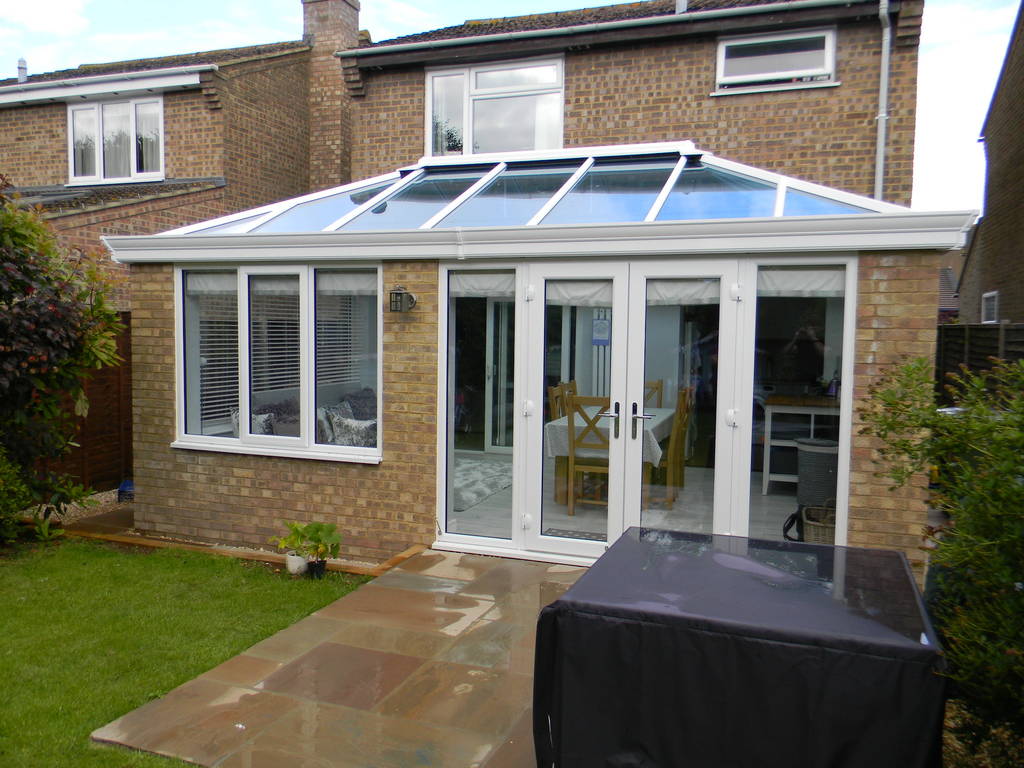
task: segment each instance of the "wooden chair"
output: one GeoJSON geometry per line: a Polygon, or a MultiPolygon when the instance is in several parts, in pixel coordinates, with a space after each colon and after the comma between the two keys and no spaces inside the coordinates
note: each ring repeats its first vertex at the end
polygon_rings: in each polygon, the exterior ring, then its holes
{"type": "Polygon", "coordinates": [[[663,407],[663,401],[664,383],[662,379],[645,381],[644,388],[644,406],[663,407]]]}
{"type": "Polygon", "coordinates": [[[609,438],[602,428],[600,413],[609,407],[609,398],[568,395],[565,399],[569,446],[568,469],[569,488],[568,497],[568,515],[574,515],[576,501],[607,505],[607,497],[601,500],[599,490],[590,498],[583,496],[585,475],[592,474],[608,476],[609,472],[608,458],[609,438]]]}
{"type": "Polygon", "coordinates": [[[664,472],[665,482],[665,495],[660,501],[670,505],[675,502],[678,490],[685,486],[686,437],[692,412],[694,395],[693,387],[679,389],[671,431],[667,448],[663,453],[657,468],[659,476],[664,472]]]}
{"type": "Polygon", "coordinates": [[[564,402],[562,394],[561,385],[557,385],[547,387],[547,391],[549,410],[549,420],[554,420],[563,417],[565,414],[564,402]]]}

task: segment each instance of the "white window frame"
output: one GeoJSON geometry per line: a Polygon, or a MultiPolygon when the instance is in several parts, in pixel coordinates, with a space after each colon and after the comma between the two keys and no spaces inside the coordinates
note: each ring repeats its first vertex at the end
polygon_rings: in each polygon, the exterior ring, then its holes
{"type": "Polygon", "coordinates": [[[983,324],[994,324],[999,322],[998,316],[999,312],[998,307],[999,291],[984,292],[981,297],[980,310],[980,322],[983,324]],[[991,314],[990,317],[986,311],[987,306],[991,308],[991,314]]]}
{"type": "Polygon", "coordinates": [[[717,50],[715,91],[711,95],[720,95],[766,91],[787,90],[821,87],[833,87],[840,84],[836,78],[836,30],[832,28],[809,29],[771,35],[749,35],[719,38],[717,50]],[[724,76],[726,50],[731,46],[737,44],[767,43],[812,38],[825,37],[825,61],[822,67],[799,70],[760,73],[753,75],[724,76]],[[799,82],[789,82],[773,83],[769,81],[780,78],[814,78],[799,82]]]}
{"type": "MultiPolygon", "coordinates": [[[[473,155],[474,129],[472,119],[474,102],[479,100],[558,93],[561,97],[562,107],[559,113],[559,149],[564,146],[564,114],[565,94],[564,57],[524,59],[464,67],[427,68],[426,73],[424,116],[424,155],[433,157],[432,135],[433,83],[435,78],[459,74],[463,74],[463,155],[473,155]],[[557,74],[557,84],[531,87],[476,88],[475,75],[479,73],[521,68],[525,66],[539,66],[555,65],[557,74]]],[[[450,154],[437,157],[457,156],[450,154]]]]}
{"type": "Polygon", "coordinates": [[[67,109],[67,132],[68,186],[88,184],[112,184],[154,181],[162,181],[165,177],[165,133],[163,99],[161,93],[145,97],[108,99],[77,103],[69,103],[67,109]],[[103,177],[103,143],[102,106],[111,104],[129,104],[130,146],[129,175],[122,177],[103,177]],[[136,122],[136,106],[154,102],[158,107],[158,118],[160,126],[159,141],[159,170],[142,173],[136,171],[137,163],[136,122]],[[96,128],[96,143],[94,153],[94,165],[96,173],[90,176],[74,176],[74,112],[93,111],[96,128]]]}
{"type": "Polygon", "coordinates": [[[382,410],[383,280],[380,263],[341,264],[326,262],[317,264],[239,265],[212,264],[176,266],[174,271],[176,403],[174,448],[254,455],[274,456],[358,463],[381,463],[384,422],[382,410]],[[376,271],[377,299],[376,389],[377,401],[377,446],[371,447],[316,444],[315,370],[315,270],[376,271]],[[184,291],[184,273],[223,272],[227,270],[236,272],[238,305],[238,345],[239,437],[230,437],[190,434],[186,432],[186,400],[185,361],[186,325],[184,291]],[[250,432],[249,309],[248,285],[250,275],[299,276],[300,299],[300,435],[296,437],[277,435],[255,435],[250,432]]]}

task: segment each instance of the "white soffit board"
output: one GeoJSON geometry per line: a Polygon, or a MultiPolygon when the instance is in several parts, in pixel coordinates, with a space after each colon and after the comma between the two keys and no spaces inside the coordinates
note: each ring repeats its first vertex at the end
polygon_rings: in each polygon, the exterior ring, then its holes
{"type": "Polygon", "coordinates": [[[218,69],[216,65],[208,64],[174,68],[134,72],[115,73],[58,80],[17,83],[0,87],[0,107],[42,102],[73,102],[78,100],[112,95],[129,96],[134,94],[197,86],[200,81],[200,72],[218,69]]]}

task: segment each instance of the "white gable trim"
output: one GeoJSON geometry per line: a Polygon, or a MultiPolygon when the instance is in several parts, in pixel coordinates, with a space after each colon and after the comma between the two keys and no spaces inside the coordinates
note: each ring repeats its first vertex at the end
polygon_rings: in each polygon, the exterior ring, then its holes
{"type": "Polygon", "coordinates": [[[49,81],[19,83],[0,87],[0,107],[42,102],[75,101],[111,95],[125,96],[192,87],[199,85],[201,72],[218,70],[217,64],[205,64],[155,70],[106,74],[49,81]]]}

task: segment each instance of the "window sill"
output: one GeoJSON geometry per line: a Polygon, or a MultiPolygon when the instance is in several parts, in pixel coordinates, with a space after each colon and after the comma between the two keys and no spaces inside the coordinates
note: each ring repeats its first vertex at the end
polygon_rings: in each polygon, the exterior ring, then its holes
{"type": "Polygon", "coordinates": [[[219,441],[214,442],[183,440],[176,440],[170,444],[170,448],[249,455],[316,460],[350,463],[373,464],[378,464],[382,462],[382,455],[342,453],[330,451],[300,450],[252,445],[233,444],[219,441]]]}
{"type": "Polygon", "coordinates": [[[102,178],[70,180],[63,186],[68,187],[109,185],[121,185],[139,183],[148,183],[164,181],[166,177],[162,174],[150,176],[142,177],[112,179],[102,178]]]}
{"type": "Polygon", "coordinates": [[[714,97],[744,94],[773,92],[836,87],[842,85],[841,81],[830,81],[828,82],[818,82],[800,83],[781,85],[769,85],[761,86],[739,87],[713,91],[708,95],[714,97]]]}

